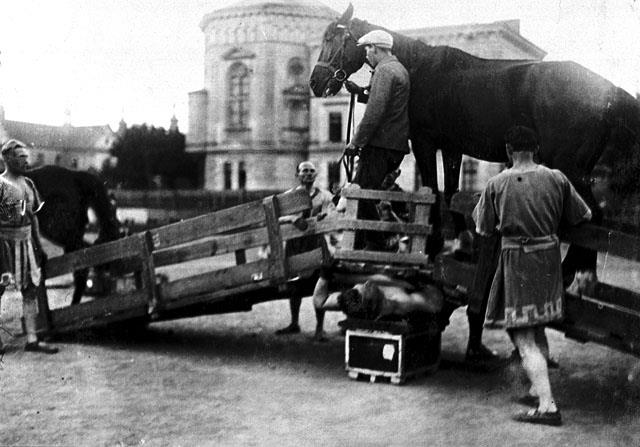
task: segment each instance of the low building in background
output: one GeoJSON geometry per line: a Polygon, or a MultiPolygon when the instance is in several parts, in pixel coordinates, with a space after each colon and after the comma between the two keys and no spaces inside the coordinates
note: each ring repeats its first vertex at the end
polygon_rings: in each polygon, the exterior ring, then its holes
{"type": "Polygon", "coordinates": [[[106,160],[111,159],[110,150],[117,136],[109,125],[91,126],[73,126],[68,123],[61,126],[57,126],[10,120],[5,119],[4,110],[0,106],[0,135],[3,139],[14,138],[24,142],[31,147],[30,162],[35,167],[43,165],[56,165],[79,170],[100,170],[106,160]]]}

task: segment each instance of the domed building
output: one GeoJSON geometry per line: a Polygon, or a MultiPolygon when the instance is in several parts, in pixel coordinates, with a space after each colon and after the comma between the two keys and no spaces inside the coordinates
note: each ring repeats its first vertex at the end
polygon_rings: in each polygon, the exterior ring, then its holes
{"type": "Polygon", "coordinates": [[[205,188],[213,190],[230,189],[282,189],[290,187],[297,164],[308,157],[310,91],[308,85],[310,74],[312,45],[318,45],[326,25],[338,16],[336,12],[318,2],[302,0],[294,1],[289,0],[269,1],[244,0],[230,7],[217,10],[204,16],[200,24],[205,38],[204,75],[205,88],[189,94],[189,127],[187,135],[188,151],[204,151],[207,155],[205,165],[205,188]]]}
{"type": "MultiPolygon", "coordinates": [[[[187,134],[187,151],[206,153],[205,170],[205,188],[211,190],[240,189],[287,189],[295,184],[294,174],[298,162],[311,159],[319,170],[317,184],[328,189],[331,183],[345,181],[338,160],[345,145],[349,97],[345,91],[331,98],[312,98],[308,81],[319,54],[323,33],[329,23],[342,15],[315,0],[245,0],[228,7],[214,11],[204,16],[200,24],[205,42],[204,69],[204,89],[189,93],[189,126],[187,134]]],[[[529,59],[542,59],[546,53],[520,35],[518,19],[494,23],[398,30],[402,34],[422,40],[431,45],[450,45],[484,58],[529,59]]],[[[503,167],[464,157],[460,187],[464,189],[479,189],[487,179],[503,167]]],[[[400,184],[403,188],[412,189],[419,183],[413,157],[408,154],[403,163],[400,184]]],[[[369,83],[370,71],[364,68],[350,78],[362,86],[369,83]]],[[[357,105],[355,115],[356,125],[364,110],[364,105],[357,105]]]]}

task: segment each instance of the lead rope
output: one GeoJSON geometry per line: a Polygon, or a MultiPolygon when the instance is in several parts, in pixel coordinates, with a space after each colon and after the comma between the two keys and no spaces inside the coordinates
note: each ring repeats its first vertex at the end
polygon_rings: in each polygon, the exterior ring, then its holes
{"type": "MultiPolygon", "coordinates": [[[[344,151],[339,160],[344,166],[348,184],[352,182],[354,172],[355,156],[353,155],[347,155],[344,151]]],[[[350,142],[352,125],[354,118],[355,99],[356,93],[351,93],[347,124],[346,145],[348,146],[350,142]]]]}

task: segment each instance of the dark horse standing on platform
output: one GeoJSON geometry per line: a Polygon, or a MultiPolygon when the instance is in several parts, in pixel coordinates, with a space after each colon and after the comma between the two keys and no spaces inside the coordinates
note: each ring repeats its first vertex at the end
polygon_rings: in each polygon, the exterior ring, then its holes
{"type": "MultiPolygon", "coordinates": [[[[413,151],[423,184],[437,191],[436,150],[441,149],[444,163],[445,198],[448,202],[458,186],[462,154],[493,162],[507,162],[503,136],[508,128],[516,124],[529,126],[538,133],[540,140],[539,160],[547,166],[563,171],[594,211],[594,222],[601,223],[601,215],[591,190],[591,174],[596,163],[604,166],[613,174],[610,184],[612,193],[623,199],[638,193],[640,180],[640,103],[624,91],[598,75],[573,62],[544,62],[532,60],[489,60],[476,57],[455,48],[444,46],[430,46],[420,41],[391,32],[394,38],[393,52],[409,72],[411,84],[410,111],[410,137],[413,151]]],[[[362,67],[365,62],[365,48],[355,46],[359,37],[379,27],[357,19],[352,19],[353,8],[350,4],[344,14],[326,29],[318,62],[311,75],[310,86],[316,96],[336,95],[347,77],[362,67]]],[[[572,246],[565,260],[565,276],[569,276],[576,270],[595,270],[597,253],[572,246]]],[[[432,213],[435,234],[440,234],[441,218],[438,213],[432,213]]],[[[441,237],[429,246],[433,256],[443,246],[441,237]]]]}
{"type": "MultiPolygon", "coordinates": [[[[31,170],[28,175],[34,182],[45,204],[38,215],[41,234],[48,239],[62,247],[65,253],[81,249],[90,245],[84,238],[85,233],[88,222],[88,208],[92,209],[97,217],[99,226],[99,233],[95,243],[111,241],[119,237],[119,223],[116,216],[115,208],[110,201],[106,187],[99,177],[88,172],[70,170],[59,166],[45,166],[31,170]]],[[[74,271],[74,278],[75,288],[71,304],[79,303],[85,290],[89,270],[74,271]]]]}

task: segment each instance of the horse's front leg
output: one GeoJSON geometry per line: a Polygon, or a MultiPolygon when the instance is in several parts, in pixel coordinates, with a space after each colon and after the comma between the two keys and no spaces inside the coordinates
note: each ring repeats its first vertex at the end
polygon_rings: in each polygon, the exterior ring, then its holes
{"type": "MultiPolygon", "coordinates": [[[[86,289],[86,285],[89,273],[89,269],[75,270],[73,274],[74,280],[74,290],[71,303],[72,305],[79,304],[86,289]]],[[[78,242],[77,240],[72,244],[64,247],[64,252],[66,253],[78,250],[90,246],[81,239],[78,242]]]]}

